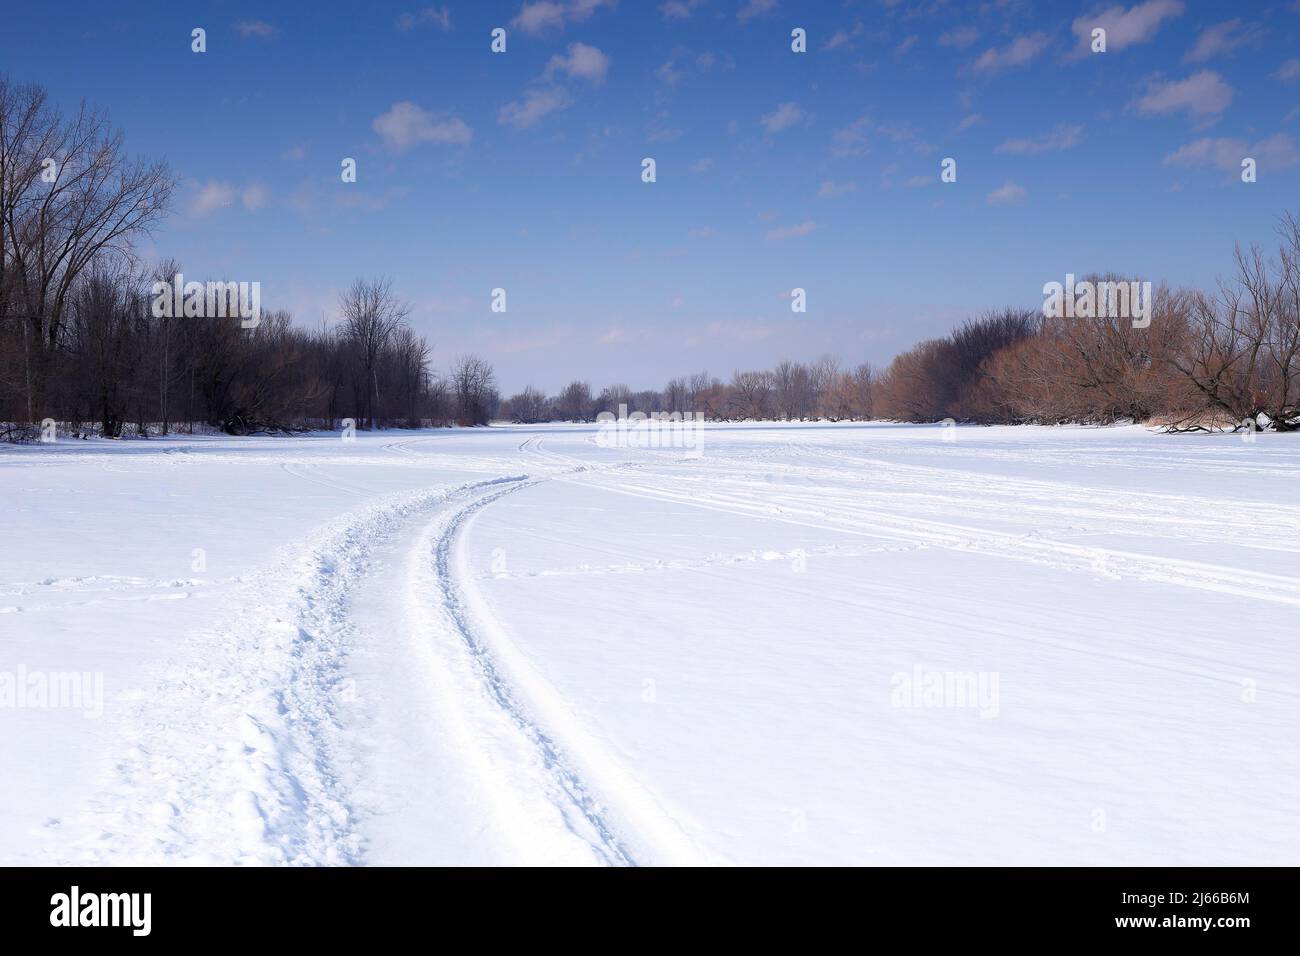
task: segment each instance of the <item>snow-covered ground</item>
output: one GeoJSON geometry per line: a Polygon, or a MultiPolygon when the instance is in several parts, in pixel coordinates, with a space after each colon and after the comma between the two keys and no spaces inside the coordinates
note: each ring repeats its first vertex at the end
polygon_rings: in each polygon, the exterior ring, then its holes
{"type": "Polygon", "coordinates": [[[1142,430],[788,425],[707,427],[702,455],[600,447],[591,428],[553,426],[273,439],[180,439],[0,447],[0,863],[1300,864],[1300,628],[1300,440],[1295,436],[1160,436],[1142,430]]]}

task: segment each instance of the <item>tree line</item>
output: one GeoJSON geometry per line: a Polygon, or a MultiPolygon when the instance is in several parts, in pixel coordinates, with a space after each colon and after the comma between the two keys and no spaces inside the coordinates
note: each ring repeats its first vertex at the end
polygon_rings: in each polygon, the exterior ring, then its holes
{"type": "MultiPolygon", "coordinates": [[[[704,372],[673,378],[660,391],[574,381],[553,396],[531,386],[502,401],[491,364],[476,355],[457,358],[445,372],[433,368],[432,345],[409,324],[410,310],[384,278],[358,278],[340,295],[337,322],[314,330],[297,325],[285,310],[265,312],[248,328],[237,314],[160,318],[150,307],[152,285],[183,271],[173,260],[146,269],[133,246],[165,217],[177,182],[167,164],[129,157],[107,116],[84,105],[66,117],[37,85],[17,85],[0,75],[0,439],[33,439],[38,423],[52,418],[79,433],[146,436],[201,425],[236,435],[335,427],[348,418],[361,428],[511,422],[592,421],[603,413],[690,413],[713,419],[964,421],[978,423],[1155,422],[1174,430],[1256,427],[1300,429],[1300,219],[1288,213],[1279,220],[1277,250],[1236,249],[1233,273],[1212,291],[1154,289],[1142,324],[1110,309],[1070,311],[1068,317],[1043,309],[1008,308],[970,319],[946,336],[921,341],[878,371],[869,362],[846,368],[833,354],[809,362],[786,360],[767,370],[735,370],[727,381],[704,372]]],[[[1085,277],[1098,287],[1122,280],[1122,276],[1085,277]]]]}
{"type": "MultiPolygon", "coordinates": [[[[845,370],[833,355],[808,364],[786,360],[770,370],[735,371],[727,382],[703,373],[671,380],[663,390],[634,392],[624,385],[607,386],[595,395],[586,381],[574,381],[552,398],[531,387],[501,403],[502,415],[515,422],[588,421],[626,405],[627,412],[699,412],[709,419],[958,421],[983,424],[1152,423],[1173,431],[1240,429],[1300,430],[1300,218],[1288,212],[1277,222],[1278,247],[1271,255],[1259,246],[1235,249],[1233,273],[1211,292],[1154,287],[1141,320],[1104,298],[1069,316],[1040,309],[1008,308],[969,319],[946,336],[925,340],[898,355],[881,372],[866,363],[845,370]]],[[[1079,286],[1113,290],[1133,280],[1111,274],[1085,276],[1079,286]]]]}
{"type": "Polygon", "coordinates": [[[531,386],[501,402],[500,414],[503,419],[526,424],[550,421],[591,422],[604,414],[634,413],[697,414],[708,420],[755,420],[872,419],[875,374],[869,362],[844,370],[836,357],[827,354],[812,363],[785,360],[769,371],[736,371],[727,382],[704,371],[670,380],[663,390],[633,391],[624,384],[608,385],[595,392],[587,380],[574,380],[552,397],[531,386]]]}
{"type": "Polygon", "coordinates": [[[239,315],[159,317],[151,307],[153,282],[168,282],[183,269],[172,260],[146,271],[132,243],[151,232],[169,210],[177,180],[165,163],[130,158],[106,116],[83,105],[69,117],[50,104],[45,89],[0,77],[0,438],[31,439],[38,423],[51,418],[79,432],[115,437],[163,433],[200,424],[234,434],[332,427],[350,417],[361,427],[460,423],[485,424],[496,415],[499,403],[492,366],[474,355],[458,358],[443,375],[433,369],[431,345],[408,324],[409,310],[385,279],[357,279],[340,297],[337,324],[316,330],[296,326],[286,311],[264,312],[247,328],[239,315]]]}
{"type": "MultiPolygon", "coordinates": [[[[981,423],[1154,423],[1171,431],[1259,429],[1286,431],[1300,429],[1300,218],[1288,212],[1277,221],[1278,248],[1271,254],[1258,245],[1234,250],[1234,271],[1211,291],[1156,287],[1151,298],[1148,324],[1140,328],[1128,315],[1045,316],[1043,311],[1009,309],[968,321],[949,336],[925,341],[896,357],[876,383],[875,411],[882,417],[912,421],[960,420],[981,423]]],[[[1119,281],[1119,276],[1087,276],[1093,287],[1119,281]]]]}

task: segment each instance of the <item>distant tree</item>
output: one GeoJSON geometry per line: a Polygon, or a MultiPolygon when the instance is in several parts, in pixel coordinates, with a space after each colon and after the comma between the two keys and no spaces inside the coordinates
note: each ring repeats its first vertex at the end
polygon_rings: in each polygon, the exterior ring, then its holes
{"type": "Polygon", "coordinates": [[[560,420],[573,422],[583,422],[592,420],[593,400],[589,383],[579,380],[575,380],[565,387],[555,399],[555,412],[560,420]]]}
{"type": "Polygon", "coordinates": [[[422,418],[421,399],[427,394],[430,374],[431,349],[427,341],[408,326],[403,325],[395,333],[392,344],[393,371],[392,375],[397,387],[399,404],[406,419],[408,427],[418,427],[422,418]]]}
{"type": "Polygon", "coordinates": [[[663,394],[663,402],[665,409],[670,412],[683,413],[690,411],[688,397],[690,393],[686,378],[675,378],[670,380],[663,394]]]}
{"type": "Polygon", "coordinates": [[[410,312],[410,307],[399,300],[393,292],[390,279],[358,279],[339,297],[344,331],[360,369],[363,386],[361,396],[361,416],[366,427],[375,427],[380,395],[378,372],[381,354],[390,347],[410,312]]]}
{"type": "Polygon", "coordinates": [[[619,413],[620,405],[626,406],[629,413],[634,410],[633,396],[630,387],[621,384],[606,386],[592,404],[592,417],[597,417],[603,413],[615,415],[619,413]]]}
{"type": "Polygon", "coordinates": [[[547,420],[550,416],[550,404],[544,392],[531,386],[526,386],[521,392],[511,397],[503,404],[502,411],[503,416],[514,422],[524,424],[532,424],[547,420]]]}
{"type": "Polygon", "coordinates": [[[104,266],[86,273],[76,286],[70,302],[71,338],[79,388],[89,400],[84,406],[96,414],[104,437],[117,438],[122,436],[122,427],[131,403],[130,387],[135,358],[132,340],[136,325],[144,316],[143,297],[135,286],[135,277],[119,269],[104,266]]]}
{"type": "Polygon", "coordinates": [[[929,339],[895,357],[877,385],[876,402],[880,416],[907,421],[937,421],[946,417],[957,394],[960,381],[956,351],[950,339],[929,339]]]}
{"type": "Polygon", "coordinates": [[[851,390],[854,413],[854,417],[863,420],[870,420],[873,416],[873,393],[876,376],[874,368],[870,363],[865,362],[858,365],[851,374],[849,386],[851,390]]]}
{"type": "Polygon", "coordinates": [[[463,425],[487,425],[497,410],[500,400],[495,388],[495,374],[491,365],[481,358],[472,354],[458,358],[452,366],[450,380],[456,406],[456,419],[463,425]]]}
{"type": "Polygon", "coordinates": [[[736,417],[746,419],[763,419],[768,417],[770,413],[771,386],[768,373],[761,371],[736,371],[731,382],[731,412],[736,417]]]}

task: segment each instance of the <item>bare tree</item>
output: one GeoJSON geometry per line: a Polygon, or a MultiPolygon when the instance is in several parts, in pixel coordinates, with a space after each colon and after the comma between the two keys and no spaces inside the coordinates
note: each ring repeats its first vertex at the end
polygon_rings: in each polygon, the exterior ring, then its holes
{"type": "Polygon", "coordinates": [[[688,406],[688,384],[686,379],[678,377],[670,380],[663,394],[663,403],[667,412],[684,413],[691,410],[688,406]]]}
{"type": "Polygon", "coordinates": [[[40,401],[53,365],[67,304],[79,276],[99,258],[112,255],[130,257],[132,239],[150,230],[165,213],[176,182],[165,163],[131,159],[124,154],[122,134],[111,126],[106,115],[83,104],[70,120],[48,104],[46,91],[37,85],[16,85],[0,76],[0,317],[16,316],[27,325],[29,390],[40,401]]]}
{"type": "Polygon", "coordinates": [[[503,405],[502,413],[516,423],[533,424],[546,420],[549,414],[549,403],[544,393],[531,386],[526,386],[523,391],[510,398],[503,405]]]}
{"type": "Polygon", "coordinates": [[[1210,407],[1225,415],[1235,428],[1248,421],[1284,430],[1300,429],[1300,219],[1287,213],[1277,227],[1282,241],[1277,257],[1270,261],[1258,246],[1234,252],[1238,272],[1233,280],[1220,282],[1217,295],[1194,295],[1188,348],[1173,357],[1173,364],[1185,375],[1210,407]]]}
{"type": "Polygon", "coordinates": [[[78,284],[70,301],[70,312],[78,384],[101,424],[103,437],[121,438],[123,423],[130,405],[129,380],[133,368],[132,339],[133,325],[143,313],[143,298],[137,296],[132,277],[122,271],[101,267],[87,273],[78,284]]]}
{"type": "Polygon", "coordinates": [[[731,385],[731,398],[732,410],[737,417],[751,419],[762,419],[768,417],[771,392],[769,373],[760,371],[735,371],[731,385]]]}
{"type": "Polygon", "coordinates": [[[495,374],[491,365],[476,355],[467,355],[457,359],[451,370],[451,386],[456,400],[456,418],[461,424],[476,425],[487,425],[496,409],[495,374]]]}
{"type": "Polygon", "coordinates": [[[403,325],[395,333],[392,344],[394,371],[394,377],[399,390],[400,406],[405,416],[408,427],[417,427],[420,422],[420,399],[427,391],[430,372],[431,347],[423,337],[417,335],[409,326],[403,325]]]}
{"type": "Polygon", "coordinates": [[[591,421],[593,400],[590,385],[584,381],[575,380],[568,385],[556,399],[555,406],[556,413],[561,420],[568,421],[591,421]]]}
{"type": "Polygon", "coordinates": [[[604,387],[600,394],[593,403],[592,412],[593,417],[606,413],[618,415],[620,405],[626,407],[629,412],[635,410],[635,406],[632,391],[626,384],[616,384],[604,387]]]}
{"type": "Polygon", "coordinates": [[[850,385],[855,417],[867,421],[873,417],[873,393],[876,376],[874,368],[868,361],[858,365],[852,373],[850,385]]]}
{"type": "Polygon", "coordinates": [[[375,427],[379,396],[378,371],[381,353],[388,348],[410,312],[409,306],[399,300],[393,292],[390,280],[357,278],[339,299],[345,333],[355,352],[365,384],[362,417],[367,427],[375,427]]]}

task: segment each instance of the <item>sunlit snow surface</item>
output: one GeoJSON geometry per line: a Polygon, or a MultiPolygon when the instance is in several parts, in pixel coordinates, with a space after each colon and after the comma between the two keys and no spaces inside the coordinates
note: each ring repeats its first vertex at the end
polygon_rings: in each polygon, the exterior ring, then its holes
{"type": "Polygon", "coordinates": [[[881,425],[708,426],[700,453],[600,447],[591,428],[562,426],[245,439],[177,439],[0,447],[0,683],[0,862],[739,864],[1300,864],[1300,436],[1162,436],[1139,429],[942,428],[881,425]],[[14,681],[75,673],[103,681],[102,709],[14,697],[14,681]]]}

